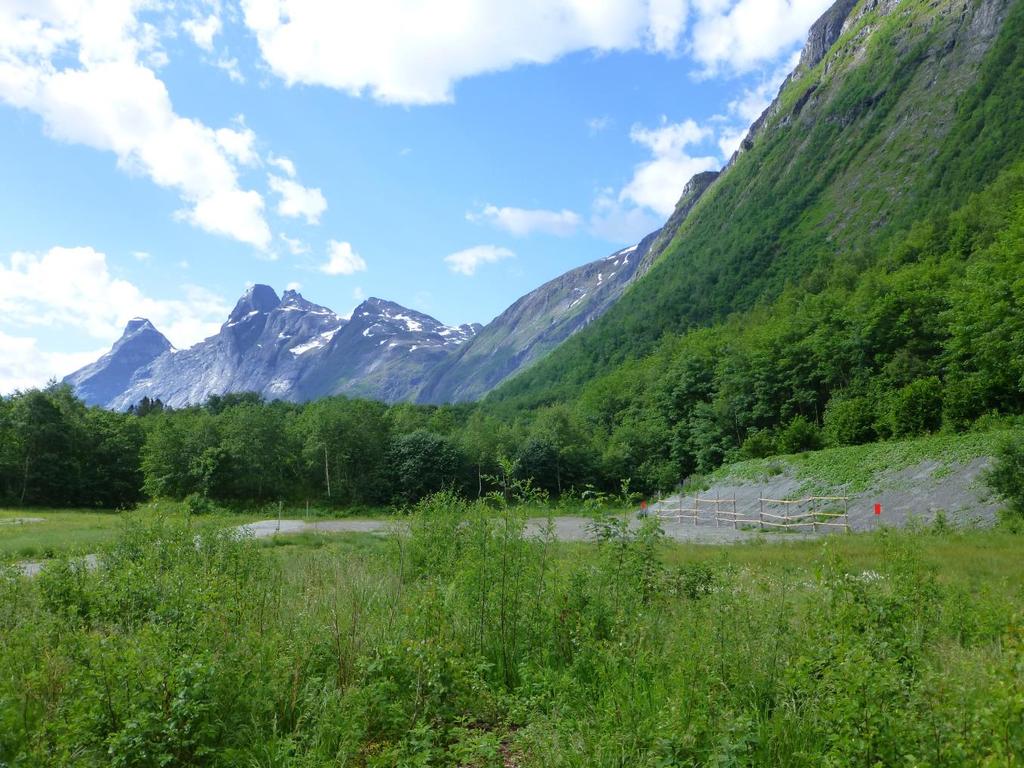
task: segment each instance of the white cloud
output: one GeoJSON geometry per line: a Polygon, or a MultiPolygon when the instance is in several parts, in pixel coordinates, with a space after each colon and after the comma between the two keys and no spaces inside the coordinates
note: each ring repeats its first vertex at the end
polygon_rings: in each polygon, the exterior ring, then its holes
{"type": "Polygon", "coordinates": [[[142,61],[153,49],[157,35],[152,25],[140,23],[135,13],[145,5],[144,0],[124,0],[118,3],[93,0],[89,2],[0,4],[0,100],[40,115],[47,132],[55,139],[115,153],[122,170],[147,176],[160,186],[176,189],[187,205],[178,217],[204,229],[263,249],[272,238],[263,214],[264,202],[260,193],[240,188],[235,157],[221,145],[217,132],[199,121],[175,114],[166,86],[142,61]]]}
{"type": "Polygon", "coordinates": [[[776,96],[783,82],[798,64],[801,52],[795,51],[758,84],[747,88],[728,104],[728,115],[720,118],[727,123],[731,119],[734,123],[720,125],[718,129],[719,136],[717,142],[723,157],[728,160],[739,147],[751,124],[760,117],[776,96]]]}
{"type": "Polygon", "coordinates": [[[268,182],[270,189],[281,196],[276,209],[279,215],[295,218],[303,217],[310,224],[318,224],[320,215],[327,209],[327,202],[319,188],[308,188],[290,179],[273,175],[269,175],[268,182]]]}
{"type": "Polygon", "coordinates": [[[444,261],[448,264],[450,271],[468,276],[474,275],[477,269],[481,264],[492,263],[507,259],[513,258],[515,254],[509,249],[493,245],[480,245],[456,252],[444,257],[444,261]]]}
{"type": "Polygon", "coordinates": [[[316,3],[305,0],[241,0],[245,23],[256,36],[264,61],[285,83],[322,85],[387,102],[407,104],[428,104],[452,101],[454,86],[462,79],[526,64],[546,64],[575,51],[590,50],[600,52],[642,49],[673,55],[686,50],[705,75],[749,72],[802,42],[810,25],[834,0],[602,0],[521,0],[515,4],[500,0],[379,0],[373,3],[340,2],[316,3]]]}
{"type": "Polygon", "coordinates": [[[721,152],[722,157],[727,160],[738,150],[743,140],[748,132],[748,128],[738,127],[723,127],[720,131],[717,142],[721,152]]]}
{"type": "Polygon", "coordinates": [[[408,104],[425,104],[451,101],[454,84],[461,79],[518,65],[548,63],[576,50],[608,51],[641,48],[662,51],[674,49],[685,21],[685,0],[541,0],[454,2],[447,0],[381,0],[371,3],[345,2],[315,3],[304,0],[241,0],[245,23],[255,33],[264,61],[288,84],[304,83],[329,86],[355,94],[368,93],[380,101],[408,104]]]}
{"type": "Polygon", "coordinates": [[[148,261],[152,258],[152,254],[148,252],[139,250],[140,251],[133,251],[132,255],[136,260],[141,261],[148,261]]]}
{"type": "Polygon", "coordinates": [[[223,24],[216,14],[211,14],[204,19],[194,18],[183,22],[182,26],[194,41],[196,45],[208,52],[212,51],[215,36],[220,33],[223,24]]]}
{"type": "Polygon", "coordinates": [[[9,335],[0,330],[0,395],[10,394],[17,390],[25,390],[44,386],[51,379],[61,379],[66,375],[96,360],[108,350],[105,346],[89,351],[73,353],[61,353],[47,352],[38,348],[38,342],[35,338],[9,335]]]}
{"type": "Polygon", "coordinates": [[[693,27],[689,53],[702,67],[705,74],[712,75],[724,71],[731,73],[748,72],[803,42],[812,23],[833,4],[833,0],[726,0],[697,0],[700,15],[693,27]]]}
{"type": "Polygon", "coordinates": [[[366,297],[365,290],[361,287],[358,286],[353,289],[352,296],[354,300],[362,302],[366,297]]]}
{"type": "Polygon", "coordinates": [[[218,295],[196,286],[185,286],[183,299],[153,299],[130,281],[112,276],[104,254],[89,247],[55,247],[41,254],[17,252],[0,261],[0,317],[6,330],[0,332],[0,391],[18,387],[43,384],[50,375],[62,376],[99,356],[95,351],[68,354],[40,352],[36,339],[23,334],[33,328],[46,328],[59,332],[79,332],[101,341],[108,346],[120,336],[127,321],[136,316],[148,317],[177,347],[188,346],[214,333],[230,308],[218,295]],[[21,331],[14,335],[6,331],[21,331]]]}
{"type": "Polygon", "coordinates": [[[288,158],[284,156],[277,156],[272,153],[267,156],[267,162],[271,165],[277,168],[291,178],[296,177],[296,168],[293,162],[288,158]]]}
{"type": "Polygon", "coordinates": [[[246,80],[239,67],[237,58],[233,57],[222,56],[215,61],[216,66],[227,73],[231,81],[240,84],[244,84],[246,80]]]}
{"type": "Polygon", "coordinates": [[[517,236],[525,236],[537,232],[560,236],[569,236],[576,231],[581,221],[580,215],[570,210],[553,211],[538,209],[527,209],[487,205],[479,213],[467,212],[466,219],[475,222],[484,222],[517,236]]]}
{"type": "Polygon", "coordinates": [[[612,189],[604,189],[599,192],[595,199],[589,223],[589,231],[594,235],[610,242],[620,245],[636,243],[643,237],[661,226],[663,220],[643,208],[624,203],[616,197],[612,189]]]}
{"type": "Polygon", "coordinates": [[[244,127],[240,130],[224,128],[216,130],[216,136],[218,143],[226,154],[239,164],[249,166],[258,165],[259,157],[255,150],[256,136],[252,130],[244,127]]]}
{"type": "Polygon", "coordinates": [[[610,127],[613,122],[612,118],[608,116],[589,118],[586,122],[588,129],[591,135],[595,135],[602,132],[610,127]]]}
{"type": "Polygon", "coordinates": [[[687,152],[690,146],[701,143],[712,137],[713,133],[709,128],[700,126],[693,120],[672,124],[663,118],[662,125],[654,130],[635,125],[629,134],[632,140],[647,147],[654,158],[636,167],[632,180],[621,190],[620,199],[648,208],[663,216],[671,215],[685,183],[697,173],[717,168],[720,164],[719,158],[708,156],[692,156],[687,152]]]}
{"type": "Polygon", "coordinates": [[[746,89],[728,105],[729,113],[748,125],[758,118],[775,98],[782,84],[799,63],[800,57],[800,51],[794,51],[757,85],[746,89]]]}
{"type": "Polygon", "coordinates": [[[299,291],[301,290],[301,283],[293,281],[287,284],[286,290],[299,291]]]}
{"type": "Polygon", "coordinates": [[[678,40],[687,20],[688,10],[687,0],[650,0],[650,12],[649,30],[654,49],[660,51],[672,51],[676,49],[678,40]]]}
{"type": "Polygon", "coordinates": [[[301,255],[309,252],[309,248],[300,238],[292,238],[280,232],[279,237],[285,244],[289,251],[293,255],[301,255]]]}
{"type": "Polygon", "coordinates": [[[367,270],[367,265],[364,259],[354,251],[350,243],[330,240],[328,246],[328,260],[319,269],[327,275],[349,275],[367,270]]]}

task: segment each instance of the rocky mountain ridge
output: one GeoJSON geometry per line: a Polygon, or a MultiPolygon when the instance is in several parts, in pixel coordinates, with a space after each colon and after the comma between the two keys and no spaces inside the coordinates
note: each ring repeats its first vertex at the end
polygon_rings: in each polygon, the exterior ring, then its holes
{"type": "Polygon", "coordinates": [[[365,301],[348,320],[289,291],[280,298],[268,286],[254,286],[240,301],[219,333],[187,350],[153,349],[130,356],[129,333],[104,358],[65,379],[89,402],[123,410],[146,396],[176,407],[201,402],[214,393],[257,391],[268,398],[301,401],[339,394],[397,402],[444,403],[476,400],[531,366],[602,317],[671,250],[677,251],[677,238],[707,192],[732,172],[739,156],[749,152],[770,131],[785,128],[800,116],[801,108],[816,101],[818,83],[844,47],[862,45],[878,20],[905,4],[899,0],[838,0],[812,27],[797,66],[784,83],[777,98],[752,125],[740,148],[722,171],[698,174],[684,184],[678,205],[664,226],[630,247],[570,271],[523,296],[485,327],[473,324],[451,329],[429,316],[377,298],[365,301]],[[803,79],[809,84],[795,101],[783,96],[804,86],[803,79]]]}
{"type": "Polygon", "coordinates": [[[147,320],[133,321],[108,355],[65,378],[87,403],[123,411],[147,397],[174,408],[201,403],[214,394],[254,391],[269,399],[303,401],[334,395],[435,404],[475,400],[541,358],[610,309],[633,283],[649,270],[718,173],[700,173],[686,184],[676,210],[665,225],[638,243],[572,270],[526,294],[485,327],[477,323],[450,327],[430,316],[377,297],[365,300],[348,319],[289,290],[279,298],[271,286],[254,285],[241,297],[218,333],[186,350],[175,350],[147,320]],[[140,347],[137,323],[145,324],[146,338],[155,333],[164,343],[140,347]]]}

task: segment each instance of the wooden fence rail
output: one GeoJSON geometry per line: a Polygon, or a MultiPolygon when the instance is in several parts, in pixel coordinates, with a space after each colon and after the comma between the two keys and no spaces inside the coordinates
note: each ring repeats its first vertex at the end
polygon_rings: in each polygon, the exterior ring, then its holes
{"type": "Polygon", "coordinates": [[[702,521],[713,522],[719,528],[723,523],[737,529],[741,526],[757,526],[762,530],[769,528],[783,529],[810,528],[816,532],[821,528],[842,528],[849,533],[849,497],[839,496],[811,496],[798,499],[774,499],[766,497],[762,494],[758,499],[757,517],[753,517],[753,512],[741,514],[738,510],[736,498],[703,498],[696,494],[692,499],[681,497],[671,504],[661,499],[652,506],[651,512],[663,520],[689,521],[698,526],[702,521]],[[842,501],[842,511],[838,511],[831,505],[842,501]]]}

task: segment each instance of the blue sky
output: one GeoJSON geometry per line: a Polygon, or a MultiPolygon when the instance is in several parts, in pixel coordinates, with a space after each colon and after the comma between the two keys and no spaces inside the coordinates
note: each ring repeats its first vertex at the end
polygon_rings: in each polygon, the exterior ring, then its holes
{"type": "Polygon", "coordinates": [[[366,296],[380,296],[433,315],[446,323],[487,322],[524,293],[567,270],[632,243],[661,224],[692,173],[721,166],[793,65],[810,23],[831,4],[826,0],[381,0],[372,4],[282,0],[0,0],[0,294],[0,393],[43,383],[93,359],[115,341],[128,318],[145,314],[180,347],[213,333],[248,283],[299,286],[306,297],[346,314],[366,296]]]}

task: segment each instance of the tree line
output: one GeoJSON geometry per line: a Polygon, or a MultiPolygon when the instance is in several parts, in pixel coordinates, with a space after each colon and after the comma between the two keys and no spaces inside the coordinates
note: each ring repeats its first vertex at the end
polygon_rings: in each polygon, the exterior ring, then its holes
{"type": "Polygon", "coordinates": [[[212,499],[216,501],[308,501],[330,505],[408,504],[445,487],[472,498],[525,481],[552,497],[617,491],[626,479],[641,493],[670,490],[687,477],[738,459],[971,428],[1024,413],[1024,166],[1018,163],[954,214],[934,217],[913,227],[884,253],[851,258],[812,272],[777,298],[711,326],[664,336],[652,353],[633,358],[568,393],[542,400],[516,399],[514,386],[473,405],[441,406],[389,405],[339,397],[302,404],[267,402],[252,394],[220,395],[197,407],[175,410],[145,400],[125,415],[84,406],[65,385],[0,398],[0,501],[4,504],[114,507],[153,497],[212,499]]]}
{"type": "Polygon", "coordinates": [[[321,505],[403,505],[448,488],[472,498],[528,480],[537,493],[555,496],[620,489],[617,464],[605,462],[598,441],[572,409],[556,406],[539,410],[528,417],[502,421],[479,407],[392,405],[337,396],[304,404],[267,402],[254,392],[213,396],[204,405],[175,410],[147,400],[123,414],[85,406],[66,385],[53,384],[0,399],[0,504],[115,508],[134,504],[148,497],[182,499],[193,497],[220,502],[308,501],[321,505]]]}

